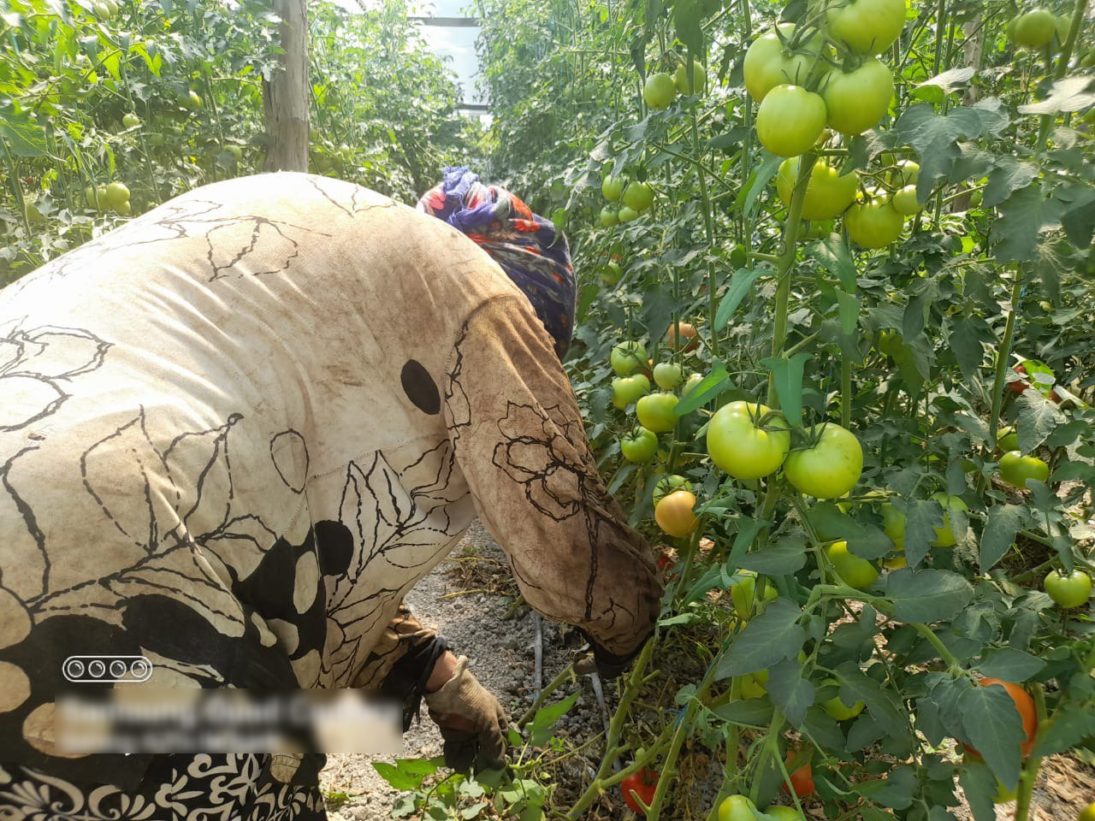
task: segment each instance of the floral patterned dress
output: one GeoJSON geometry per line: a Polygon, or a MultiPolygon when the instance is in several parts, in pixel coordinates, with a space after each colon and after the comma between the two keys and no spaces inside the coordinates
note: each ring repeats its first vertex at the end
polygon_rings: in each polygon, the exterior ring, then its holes
{"type": "Polygon", "coordinates": [[[403,595],[449,553],[477,514],[502,546],[528,602],[547,616],[580,626],[605,653],[630,654],[653,628],[661,591],[646,543],[631,529],[598,478],[571,388],[546,332],[526,298],[476,244],[440,221],[349,183],[300,174],[274,174],[218,183],[182,196],[50,263],[0,292],[0,817],[7,819],[323,818],[316,778],[322,758],[281,766],[269,755],[75,756],[57,748],[53,723],[65,659],[75,655],[143,655],[153,663],[152,685],[174,687],[379,688],[407,649],[431,634],[402,607],[403,595]]]}

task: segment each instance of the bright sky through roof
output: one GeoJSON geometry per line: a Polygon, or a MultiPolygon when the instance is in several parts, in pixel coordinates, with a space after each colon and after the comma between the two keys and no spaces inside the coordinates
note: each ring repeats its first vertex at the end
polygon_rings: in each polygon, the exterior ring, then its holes
{"type": "MultiPolygon", "coordinates": [[[[479,103],[483,101],[476,88],[476,78],[480,69],[475,49],[475,43],[479,28],[449,28],[421,25],[422,35],[430,50],[438,56],[450,58],[449,63],[455,72],[463,94],[462,103],[479,103]]],[[[464,17],[467,0],[420,0],[414,13],[421,16],[464,17]]],[[[335,0],[342,6],[352,12],[361,10],[356,0],[335,0]]],[[[366,7],[373,5],[369,0],[363,0],[366,7]]]]}

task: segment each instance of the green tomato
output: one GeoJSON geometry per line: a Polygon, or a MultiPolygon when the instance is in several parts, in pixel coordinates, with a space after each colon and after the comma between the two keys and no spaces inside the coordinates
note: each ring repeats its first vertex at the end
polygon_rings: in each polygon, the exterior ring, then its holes
{"type": "Polygon", "coordinates": [[[229,144],[224,147],[224,150],[228,151],[234,158],[237,163],[242,162],[243,154],[242,149],[239,145],[229,144]]]}
{"type": "Polygon", "coordinates": [[[693,373],[688,377],[682,390],[682,396],[687,396],[704,378],[703,374],[697,373],[693,373]]]}
{"type": "MultiPolygon", "coordinates": [[[[822,703],[822,708],[832,717],[838,721],[844,721],[855,717],[862,713],[865,707],[864,701],[857,701],[850,707],[843,702],[839,695],[822,703]]],[[[835,679],[828,679],[823,682],[823,686],[833,685],[838,686],[842,683],[835,679]]]]}
{"type": "Polygon", "coordinates": [[[110,206],[107,196],[107,186],[101,185],[97,187],[89,186],[85,189],[85,200],[88,207],[103,210],[110,206]]]}
{"type": "Polygon", "coordinates": [[[615,226],[619,221],[619,217],[616,209],[614,209],[606,205],[600,212],[599,219],[601,227],[605,228],[615,226]]]}
{"type": "Polygon", "coordinates": [[[778,85],[787,84],[804,85],[815,75],[824,71],[824,64],[817,59],[824,41],[820,34],[814,36],[797,52],[790,51],[785,45],[794,36],[795,26],[790,23],[780,23],[778,27],[779,34],[773,29],[757,38],[747,50],[743,66],[745,84],[749,93],[758,103],[763,101],[768,93],[778,85]]]}
{"type": "Polygon", "coordinates": [[[1006,452],[1000,459],[1000,476],[1003,481],[1018,488],[1026,489],[1026,479],[1033,479],[1043,482],[1048,481],[1050,472],[1048,464],[1043,460],[1034,456],[1024,456],[1017,450],[1006,452]]]}
{"type": "Polygon", "coordinates": [[[636,404],[636,415],[640,424],[647,429],[656,433],[668,432],[674,429],[678,417],[674,413],[674,409],[679,402],[678,397],[671,393],[655,393],[640,398],[636,404]]]}
{"type": "Polygon", "coordinates": [[[904,356],[904,347],[902,335],[898,331],[891,329],[884,329],[880,332],[877,347],[880,352],[895,359],[904,356]]]}
{"type": "Polygon", "coordinates": [[[912,216],[922,210],[917,197],[917,190],[915,185],[909,185],[902,188],[895,193],[891,201],[894,209],[898,213],[904,216],[912,216]]]}
{"type": "Polygon", "coordinates": [[[1011,32],[1011,38],[1017,45],[1033,49],[1039,49],[1049,44],[1052,40],[1056,31],[1056,19],[1052,12],[1043,8],[1039,8],[1018,17],[1011,32]]]}
{"type": "Polygon", "coordinates": [[[746,267],[748,260],[748,254],[743,244],[737,243],[731,251],[729,257],[731,264],[735,270],[746,267]]]}
{"type": "Polygon", "coordinates": [[[888,502],[882,505],[881,510],[883,521],[883,529],[885,534],[895,545],[896,550],[904,551],[904,539],[906,523],[906,515],[888,502]]]}
{"type": "Polygon", "coordinates": [[[876,567],[868,561],[850,552],[845,541],[837,541],[826,548],[826,554],[840,578],[848,585],[857,589],[866,590],[877,580],[880,574],[876,567]]]}
{"type": "Polygon", "coordinates": [[[613,396],[613,405],[618,409],[622,410],[650,391],[650,382],[642,373],[626,377],[618,377],[612,380],[613,396]]]}
{"type": "Polygon", "coordinates": [[[763,697],[767,692],[765,684],[767,680],[767,671],[757,671],[765,673],[765,683],[758,680],[757,674],[746,674],[741,676],[739,688],[742,700],[748,700],[755,699],[763,697]]]}
{"type": "Polygon", "coordinates": [[[130,198],[130,191],[124,183],[118,182],[113,182],[106,186],[105,193],[105,201],[108,206],[115,208],[124,202],[128,202],[130,198]]]}
{"type": "Polygon", "coordinates": [[[766,95],[757,112],[756,125],[758,139],[768,151],[782,157],[790,157],[800,155],[815,145],[824,131],[827,113],[825,103],[821,96],[794,85],[778,85],[766,95]]]}
{"type": "Polygon", "coordinates": [[[130,129],[141,125],[141,120],[135,113],[126,113],[122,119],[123,128],[130,129]]]}
{"type": "Polygon", "coordinates": [[[121,216],[128,216],[131,214],[132,210],[131,202],[127,200],[114,206],[114,210],[121,216]]]}
{"type": "Polygon", "coordinates": [[[804,816],[792,807],[778,805],[769,807],[764,811],[769,817],[778,821],[805,821],[804,816]]]}
{"type": "Polygon", "coordinates": [[[785,420],[777,417],[767,422],[765,428],[758,427],[757,422],[771,411],[767,406],[737,401],[721,407],[710,419],[706,439],[708,453],[715,465],[734,478],[741,480],[759,479],[775,472],[785,462],[790,446],[790,435],[785,420]]]}
{"type": "Polygon", "coordinates": [[[827,25],[829,36],[855,54],[876,55],[885,52],[900,35],[904,26],[906,10],[904,0],[850,0],[850,2],[831,5],[827,13],[827,25]]]}
{"type": "Polygon", "coordinates": [[[634,341],[626,341],[615,346],[610,355],[610,364],[615,373],[619,376],[629,376],[647,365],[647,354],[645,348],[641,343],[634,341]]]}
{"type": "MultiPolygon", "coordinates": [[[[836,218],[854,202],[858,186],[857,176],[853,173],[840,175],[839,170],[819,159],[812,169],[803,201],[802,218],[808,220],[826,220],[836,218]]],[[[789,208],[800,168],[798,156],[783,161],[779,167],[776,180],[777,192],[782,202],[789,208]]]]}
{"type": "Polygon", "coordinates": [[[656,110],[666,110],[677,96],[677,89],[672,78],[668,73],[660,72],[648,76],[643,89],[643,98],[649,108],[656,110]]]}
{"type": "Polygon", "coordinates": [[[1044,586],[1045,591],[1058,606],[1068,609],[1080,607],[1086,604],[1091,596],[1092,588],[1092,580],[1089,574],[1080,569],[1074,569],[1071,573],[1066,575],[1061,571],[1052,571],[1045,577],[1044,586]]]}
{"type": "Polygon", "coordinates": [[[896,168],[890,174],[890,181],[892,185],[901,188],[911,185],[915,185],[918,180],[920,168],[919,164],[911,160],[905,159],[896,162],[896,168]]]}
{"type": "Polygon", "coordinates": [[[683,370],[680,364],[674,363],[660,363],[653,369],[653,375],[655,383],[664,390],[671,390],[680,385],[683,379],[683,370]]]}
{"type": "Polygon", "coordinates": [[[614,177],[610,175],[605,175],[602,180],[601,190],[602,194],[607,201],[612,202],[618,201],[622,195],[625,183],[625,179],[620,177],[614,177]]]}
{"type": "Polygon", "coordinates": [[[627,223],[639,218],[639,212],[629,207],[625,206],[618,210],[618,221],[621,223],[627,223]]]}
{"type": "Polygon", "coordinates": [[[956,545],[956,540],[950,522],[948,510],[963,511],[969,510],[966,504],[959,496],[949,496],[943,492],[934,493],[930,498],[940,503],[943,508],[943,522],[941,527],[933,529],[937,538],[930,543],[934,547],[950,547],[956,545]]]}
{"type": "Polygon", "coordinates": [[[812,428],[811,438],[817,437],[816,444],[806,449],[791,452],[787,457],[783,472],[790,483],[803,494],[822,499],[838,498],[849,492],[859,480],[863,465],[862,449],[856,435],[833,422],[812,428]]]}
{"type": "Polygon", "coordinates": [[[652,496],[652,501],[655,506],[666,496],[679,490],[684,490],[689,492],[693,492],[693,485],[686,477],[674,474],[660,478],[655,485],[652,496]]]}
{"type": "MultiPolygon", "coordinates": [[[[744,578],[730,586],[730,591],[736,614],[743,622],[752,617],[756,593],[757,574],[752,571],[743,570],[740,574],[744,578]]],[[[764,601],[768,602],[778,597],[778,592],[770,582],[766,582],[764,589],[764,601]]]]}
{"type": "Polygon", "coordinates": [[[657,452],[658,442],[656,433],[637,426],[630,434],[624,436],[621,442],[621,452],[625,460],[634,463],[647,463],[653,460],[657,452]]]}
{"type": "Polygon", "coordinates": [[[626,206],[640,213],[646,210],[653,204],[654,198],[654,192],[646,183],[635,181],[628,185],[623,194],[623,201],[626,206]]]}
{"type": "Polygon", "coordinates": [[[614,261],[610,261],[602,266],[600,274],[602,282],[609,286],[616,285],[621,279],[623,275],[622,267],[614,261]]]}
{"type": "Polygon", "coordinates": [[[191,90],[184,98],[184,105],[192,110],[199,110],[203,108],[204,104],[202,97],[195,91],[191,90]]]}
{"type": "Polygon", "coordinates": [[[718,811],[718,821],[755,821],[756,806],[747,796],[733,795],[725,799],[720,805],[718,811]]]}
{"type": "Polygon", "coordinates": [[[821,92],[827,111],[827,125],[845,136],[855,136],[877,125],[888,109],[894,90],[892,74],[886,66],[871,56],[858,68],[850,72],[832,71],[827,75],[826,84],[821,92]]]}
{"type": "Polygon", "coordinates": [[[1000,429],[998,433],[997,442],[997,449],[1003,452],[1020,451],[1017,432],[1013,427],[1009,426],[1000,429]]]}
{"type": "Polygon", "coordinates": [[[107,2],[95,2],[92,7],[94,15],[100,20],[109,20],[113,15],[111,8],[107,2]]]}
{"type": "Polygon", "coordinates": [[[707,76],[704,66],[695,60],[692,65],[693,71],[692,84],[688,80],[688,69],[687,64],[679,65],[674,74],[674,83],[679,93],[686,96],[698,93],[702,93],[706,85],[707,76]]]}
{"type": "Polygon", "coordinates": [[[891,202],[876,197],[865,203],[857,203],[851,206],[844,216],[844,223],[850,237],[861,246],[870,249],[882,248],[890,244],[900,236],[904,221],[902,215],[896,211],[891,202]]]}

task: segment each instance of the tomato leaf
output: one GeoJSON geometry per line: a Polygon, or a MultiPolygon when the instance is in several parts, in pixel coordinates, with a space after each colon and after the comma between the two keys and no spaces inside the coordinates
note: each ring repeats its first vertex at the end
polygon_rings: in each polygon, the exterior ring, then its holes
{"type": "Polygon", "coordinates": [[[959,780],[970,806],[975,821],[995,821],[996,817],[995,806],[993,801],[997,788],[996,780],[991,771],[984,763],[968,763],[959,771],[959,780]]]}
{"type": "Polygon", "coordinates": [[[983,205],[987,207],[994,207],[1005,201],[1014,191],[1024,188],[1037,178],[1038,170],[1036,166],[1015,159],[1007,156],[1002,156],[994,159],[994,168],[988,175],[988,184],[984,191],[983,198],[983,205]]]}
{"type": "Polygon", "coordinates": [[[886,736],[885,730],[873,716],[865,712],[858,716],[849,731],[847,745],[850,752],[857,752],[877,742],[886,736]]]}
{"type": "Polygon", "coordinates": [[[1015,543],[1016,534],[1022,529],[1025,518],[1025,506],[1005,504],[996,506],[989,510],[986,525],[982,534],[980,548],[980,570],[983,575],[997,564],[1015,543]]]}
{"type": "Polygon", "coordinates": [[[1066,211],[1065,204],[1051,194],[1046,194],[1040,183],[1034,183],[1014,192],[998,206],[1000,217],[994,224],[990,234],[990,244],[995,246],[995,256],[999,263],[1031,261],[1036,257],[1040,236],[1061,226],[1061,218],[1066,211]]]}
{"type": "Polygon", "coordinates": [[[1078,75],[1057,80],[1054,84],[1050,96],[1039,102],[1019,106],[1018,111],[1022,114],[1034,114],[1041,115],[1054,114],[1062,112],[1076,112],[1088,107],[1095,103],[1095,94],[1087,91],[1091,81],[1090,75],[1078,75]]]}
{"type": "Polygon", "coordinates": [[[908,499],[906,505],[905,551],[908,566],[913,569],[927,556],[931,543],[935,538],[934,528],[943,526],[943,509],[937,501],[908,499]]]}
{"type": "Polygon", "coordinates": [[[753,553],[748,553],[737,562],[738,566],[761,574],[774,576],[795,574],[805,566],[807,559],[807,542],[800,534],[786,537],[753,553]]]}
{"type": "Polygon", "coordinates": [[[1019,397],[1018,402],[1020,409],[1017,425],[1017,432],[1020,448],[1023,453],[1031,453],[1045,441],[1063,419],[1062,415],[1055,405],[1035,390],[1028,390],[1019,397]]]}
{"type": "Polygon", "coordinates": [[[1021,717],[1011,697],[1002,686],[979,687],[975,686],[968,689],[959,699],[962,725],[973,745],[981,754],[998,779],[1009,789],[1014,788],[1018,780],[1021,757],[1019,746],[1025,738],[1021,717]]]}
{"type": "Polygon", "coordinates": [[[538,710],[528,728],[529,739],[532,746],[540,746],[544,744],[551,738],[555,723],[573,707],[580,693],[576,692],[563,700],[538,710]]]}
{"type": "Polygon", "coordinates": [[[793,726],[798,727],[805,721],[807,710],[814,704],[815,686],[802,677],[802,665],[796,658],[786,658],[771,667],[768,685],[769,696],[776,707],[781,710],[793,726]]]}
{"type": "Polygon", "coordinates": [[[768,183],[776,174],[782,158],[762,151],[763,160],[754,173],[751,182],[746,185],[748,190],[743,205],[743,210],[746,217],[753,216],[759,194],[764,191],[768,183]]]}
{"type": "Polygon", "coordinates": [[[959,367],[966,378],[970,379],[979,371],[984,359],[984,343],[994,341],[994,336],[984,320],[977,318],[968,319],[963,317],[951,321],[950,343],[959,367]]]}
{"type": "Polygon", "coordinates": [[[770,724],[774,713],[773,705],[765,697],[734,702],[716,707],[711,712],[732,725],[762,728],[770,724]]]}
{"type": "Polygon", "coordinates": [[[931,103],[916,103],[902,113],[893,130],[902,141],[912,145],[919,155],[921,168],[917,183],[918,200],[925,201],[938,181],[948,176],[955,163],[962,156],[958,142],[977,138],[987,131],[997,131],[1007,124],[1007,116],[999,111],[999,101],[986,101],[973,106],[958,107],[945,114],[939,114],[931,103]]]}
{"type": "Polygon", "coordinates": [[[1046,756],[1065,752],[1080,745],[1085,738],[1095,737],[1095,713],[1087,705],[1071,702],[1065,702],[1061,706],[1052,723],[1040,733],[1033,755],[1046,756]]]}
{"type": "Polygon", "coordinates": [[[779,407],[793,427],[802,427],[802,383],[805,364],[811,357],[805,353],[796,353],[789,358],[773,357],[763,359],[760,364],[769,369],[773,376],[779,399],[779,407]]]}
{"type": "Polygon", "coordinates": [[[1015,683],[1020,683],[1040,673],[1046,666],[1046,662],[1021,650],[1010,647],[1005,647],[986,654],[984,658],[977,668],[983,675],[1015,683]]]}
{"type": "Polygon", "coordinates": [[[850,335],[854,333],[857,327],[860,304],[859,298],[838,289],[836,293],[842,332],[846,335],[850,335]]]}
{"type": "Polygon", "coordinates": [[[973,596],[973,588],[964,577],[951,571],[930,569],[916,571],[906,568],[887,574],[886,583],[886,594],[894,601],[895,615],[900,621],[929,623],[953,619],[968,605],[973,596]]]}
{"type": "Polygon", "coordinates": [[[884,728],[887,735],[900,736],[908,733],[909,727],[904,708],[897,701],[892,694],[884,690],[879,683],[864,673],[857,661],[849,661],[837,666],[836,671],[841,681],[840,699],[847,705],[861,700],[875,720],[884,728]]]}
{"type": "Polygon", "coordinates": [[[856,269],[847,244],[841,236],[833,235],[815,244],[813,253],[817,261],[821,266],[839,279],[842,289],[848,294],[854,294],[857,286],[857,278],[856,269]]]}
{"type": "Polygon", "coordinates": [[[938,87],[946,94],[965,87],[977,72],[971,66],[962,68],[952,68],[918,84],[917,88],[928,86],[938,87]]]}
{"type": "Polygon", "coordinates": [[[747,269],[743,268],[735,271],[732,275],[730,285],[720,302],[715,321],[715,330],[719,331],[723,329],[749,290],[755,280],[763,273],[763,269],[747,269]]]}
{"type": "Polygon", "coordinates": [[[764,612],[748,623],[720,661],[715,673],[716,681],[753,672],[770,667],[782,659],[795,656],[803,646],[806,637],[805,630],[798,622],[802,615],[801,609],[791,600],[781,597],[772,601],[764,612]]]}
{"type": "Polygon", "coordinates": [[[918,791],[919,786],[916,771],[910,764],[900,764],[892,770],[882,779],[866,781],[856,785],[855,792],[887,807],[899,810],[912,806],[914,796],[918,791]]]}
{"type": "Polygon", "coordinates": [[[815,706],[808,709],[805,721],[801,729],[827,751],[834,752],[846,751],[846,739],[840,726],[821,706],[815,706]]]}
{"type": "Polygon", "coordinates": [[[688,414],[707,403],[732,386],[725,368],[721,364],[697,384],[674,408],[674,414],[679,417],[688,414]]]}

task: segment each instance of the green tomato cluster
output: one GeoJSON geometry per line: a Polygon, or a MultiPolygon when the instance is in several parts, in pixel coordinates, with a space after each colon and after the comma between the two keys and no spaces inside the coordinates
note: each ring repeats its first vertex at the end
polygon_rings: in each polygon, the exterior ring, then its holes
{"type": "Polygon", "coordinates": [[[85,200],[87,207],[99,211],[113,210],[120,215],[127,216],[131,214],[130,192],[127,186],[122,182],[114,181],[108,184],[96,187],[88,186],[85,190],[85,200]]]}

